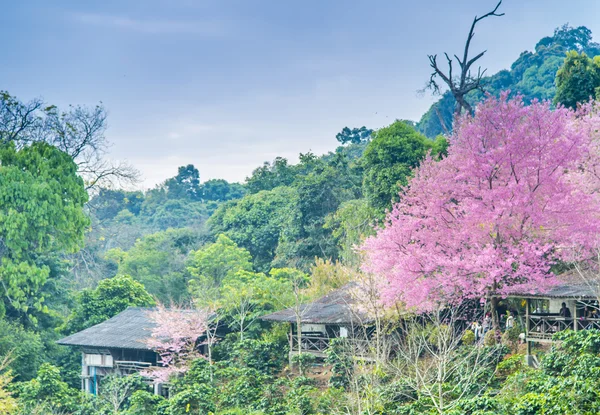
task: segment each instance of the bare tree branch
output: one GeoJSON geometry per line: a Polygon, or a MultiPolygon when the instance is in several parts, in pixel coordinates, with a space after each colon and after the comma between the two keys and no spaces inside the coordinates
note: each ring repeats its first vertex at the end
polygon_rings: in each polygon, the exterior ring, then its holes
{"type": "Polygon", "coordinates": [[[471,74],[471,66],[482,57],[487,51],[482,52],[469,59],[469,52],[471,41],[474,36],[474,31],[477,23],[486,18],[492,16],[499,17],[504,16],[504,13],[496,13],[503,2],[500,0],[493,10],[479,17],[475,16],[469,31],[465,44],[462,61],[455,53],[451,59],[447,53],[445,53],[448,66],[447,74],[438,66],[437,59],[437,55],[428,55],[430,65],[433,70],[426,88],[432,90],[434,94],[440,94],[441,90],[440,85],[437,81],[438,76],[445,83],[456,100],[455,115],[460,115],[463,110],[470,114],[473,114],[473,109],[466,99],[466,95],[473,90],[483,90],[482,82],[485,71],[479,67],[476,75],[471,74]],[[461,70],[459,78],[455,78],[453,74],[453,58],[457,61],[461,70]]]}
{"type": "Polygon", "coordinates": [[[90,192],[101,186],[123,185],[136,183],[139,179],[139,172],[129,164],[122,162],[111,162],[105,157],[110,145],[105,135],[107,127],[107,114],[105,108],[100,104],[91,108],[79,106],[70,107],[68,111],[60,112],[56,106],[46,106],[42,100],[36,99],[25,104],[4,91],[0,91],[0,143],[14,142],[18,148],[28,145],[34,142],[46,142],[69,154],[77,165],[79,173],[83,178],[86,184],[86,189],[90,192]]]}

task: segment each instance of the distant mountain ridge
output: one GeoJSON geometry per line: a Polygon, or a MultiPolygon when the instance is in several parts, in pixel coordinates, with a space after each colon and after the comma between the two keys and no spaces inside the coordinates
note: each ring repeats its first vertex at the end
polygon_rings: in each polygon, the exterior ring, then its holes
{"type": "MultiPolygon", "coordinates": [[[[553,100],[556,90],[555,81],[556,73],[563,63],[567,52],[573,50],[586,53],[590,57],[600,55],[600,44],[592,41],[592,32],[585,25],[574,28],[566,24],[554,30],[553,36],[544,37],[536,44],[534,52],[524,51],[508,70],[502,70],[493,75],[486,78],[485,91],[495,95],[504,90],[510,90],[512,94],[522,94],[527,102],[534,99],[543,100],[553,100]]],[[[442,96],[421,118],[415,127],[423,134],[431,138],[445,132],[440,116],[447,130],[451,128],[455,101],[451,93],[447,91],[442,96]]],[[[476,103],[485,96],[481,91],[474,91],[469,97],[470,103],[476,103]]]]}

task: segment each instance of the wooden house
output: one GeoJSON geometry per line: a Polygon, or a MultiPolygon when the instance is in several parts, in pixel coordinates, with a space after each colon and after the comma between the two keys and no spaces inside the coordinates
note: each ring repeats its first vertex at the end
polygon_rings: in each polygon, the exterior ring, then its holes
{"type": "Polygon", "coordinates": [[[290,355],[301,353],[309,353],[319,357],[326,357],[325,352],[329,346],[330,341],[335,338],[346,338],[352,341],[357,349],[357,354],[365,354],[367,347],[367,340],[373,330],[372,326],[373,320],[366,312],[361,310],[358,306],[354,291],[357,287],[357,283],[349,283],[343,287],[328,294],[312,302],[272,313],[261,317],[262,320],[290,324],[289,342],[290,346],[290,355]],[[301,323],[298,328],[298,319],[301,323]]]}
{"type": "Polygon", "coordinates": [[[545,343],[552,342],[552,338],[555,333],[566,330],[600,329],[600,318],[598,304],[599,286],[597,282],[584,280],[573,272],[568,272],[559,276],[559,283],[547,291],[532,290],[513,293],[507,297],[521,300],[525,306],[525,340],[527,344],[528,361],[532,364],[531,348],[533,343],[545,343]],[[569,312],[561,314],[561,310],[564,302],[569,312]]]}
{"type": "MultiPolygon", "coordinates": [[[[159,364],[159,355],[147,345],[147,341],[150,337],[155,324],[149,316],[150,308],[131,307],[117,315],[103,322],[59,340],[58,344],[77,348],[81,351],[82,363],[82,390],[96,395],[103,378],[111,374],[124,375],[132,374],[159,364]]],[[[163,394],[163,385],[154,383],[154,390],[156,394],[163,394]]]]}

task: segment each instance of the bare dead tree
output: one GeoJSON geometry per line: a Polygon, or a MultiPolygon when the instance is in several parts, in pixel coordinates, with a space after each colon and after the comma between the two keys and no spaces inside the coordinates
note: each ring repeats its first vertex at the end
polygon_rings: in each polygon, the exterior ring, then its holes
{"type": "Polygon", "coordinates": [[[126,401],[132,394],[135,390],[135,383],[131,382],[128,378],[124,378],[117,375],[112,375],[103,380],[102,387],[101,386],[100,400],[104,402],[109,406],[111,413],[116,415],[120,413],[126,401]]]}
{"type": "Polygon", "coordinates": [[[460,323],[461,317],[465,313],[458,307],[454,309],[441,309],[435,312],[405,320],[402,336],[398,336],[395,347],[396,359],[390,362],[389,370],[403,380],[408,389],[403,392],[408,399],[412,399],[416,396],[426,397],[435,413],[444,414],[454,410],[460,400],[467,397],[480,395],[493,379],[495,368],[501,355],[501,348],[473,345],[462,345],[464,330],[460,323]]]}
{"type": "Polygon", "coordinates": [[[505,14],[497,12],[503,0],[500,0],[493,10],[480,17],[475,16],[469,31],[465,45],[462,60],[455,53],[451,59],[448,53],[444,53],[448,66],[447,72],[443,71],[438,64],[437,59],[437,55],[428,55],[431,67],[433,71],[427,84],[426,88],[431,90],[436,94],[441,94],[441,85],[438,80],[439,77],[447,86],[456,100],[455,115],[460,115],[463,109],[473,115],[473,108],[466,99],[466,95],[470,92],[476,90],[482,90],[483,84],[483,77],[486,71],[479,66],[475,75],[471,71],[472,65],[482,57],[486,52],[485,50],[469,59],[469,50],[472,38],[474,37],[474,29],[478,22],[488,17],[494,16],[499,17],[505,14]],[[456,60],[460,69],[460,75],[456,77],[453,71],[453,61],[456,60]]]}
{"type": "Polygon", "coordinates": [[[22,102],[5,91],[0,91],[0,143],[14,142],[17,147],[27,146],[35,142],[46,142],[69,154],[77,165],[79,173],[85,181],[86,191],[91,192],[101,186],[105,186],[133,184],[139,180],[139,172],[127,163],[110,161],[106,157],[110,144],[106,138],[107,116],[106,110],[101,104],[91,108],[80,106],[73,106],[67,111],[62,112],[54,105],[47,106],[41,99],[35,99],[29,102],[22,102]]]}

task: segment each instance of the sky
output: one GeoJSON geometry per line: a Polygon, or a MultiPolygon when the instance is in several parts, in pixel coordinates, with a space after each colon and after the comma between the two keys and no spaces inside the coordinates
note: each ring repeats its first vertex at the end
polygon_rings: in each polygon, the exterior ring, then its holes
{"type": "MultiPolygon", "coordinates": [[[[345,126],[379,128],[399,118],[418,120],[436,98],[421,91],[430,73],[427,54],[462,51],[472,18],[492,10],[495,0],[178,0],[1,0],[0,35],[4,40],[0,70],[0,88],[26,101],[37,97],[63,108],[71,104],[92,105],[102,102],[109,112],[107,137],[111,144],[109,158],[128,162],[140,170],[142,178],[139,188],[150,188],[176,174],[178,165],[194,164],[200,171],[201,181],[216,178],[242,182],[256,167],[281,155],[295,162],[299,153],[323,154],[336,148],[335,134],[345,126]]],[[[537,41],[565,23],[588,26],[600,41],[600,2],[595,0],[504,0],[500,10],[506,16],[486,19],[478,25],[471,51],[488,50],[480,63],[491,74],[510,65],[523,50],[532,50],[537,41]]]]}

